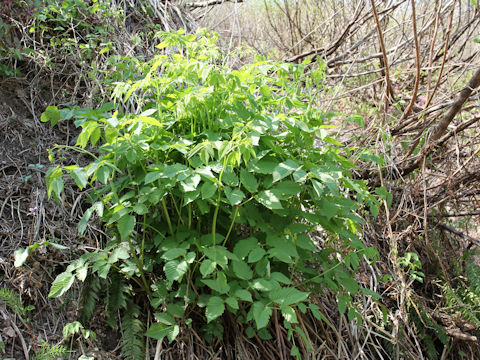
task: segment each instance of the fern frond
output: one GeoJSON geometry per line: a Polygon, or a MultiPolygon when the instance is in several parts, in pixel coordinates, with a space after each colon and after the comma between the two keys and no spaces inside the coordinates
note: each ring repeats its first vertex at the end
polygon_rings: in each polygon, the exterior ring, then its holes
{"type": "Polygon", "coordinates": [[[69,352],[69,350],[65,347],[61,345],[50,345],[46,342],[41,345],[41,346],[35,353],[35,359],[38,360],[55,360],[61,357],[65,357],[69,352]]]}
{"type": "Polygon", "coordinates": [[[480,267],[476,264],[472,255],[476,253],[468,253],[465,258],[465,277],[461,277],[455,287],[452,289],[445,285],[443,290],[445,295],[447,305],[457,309],[458,313],[467,321],[480,328],[480,267]]]}
{"type": "Polygon", "coordinates": [[[465,272],[466,275],[471,288],[476,294],[480,296],[480,267],[472,261],[474,260],[470,258],[467,261],[466,265],[465,272]]]}
{"type": "Polygon", "coordinates": [[[438,359],[438,352],[435,343],[438,339],[444,346],[449,347],[449,337],[444,327],[433,319],[418,303],[416,309],[412,309],[409,315],[415,326],[418,335],[421,340],[431,360],[438,359]]]}
{"type": "Polygon", "coordinates": [[[112,328],[115,327],[115,318],[118,311],[119,310],[127,308],[127,300],[130,293],[130,287],[126,284],[122,282],[117,273],[112,274],[110,284],[107,292],[106,303],[106,316],[107,322],[112,328]]]}
{"type": "Polygon", "coordinates": [[[0,300],[2,300],[6,305],[9,309],[18,315],[22,316],[26,316],[27,310],[24,306],[22,301],[20,297],[17,293],[12,290],[11,290],[4,288],[0,288],[0,300]]]}
{"type": "Polygon", "coordinates": [[[93,276],[88,276],[84,284],[82,291],[80,317],[81,322],[84,323],[91,319],[95,310],[101,288],[101,285],[99,277],[93,276]]]}
{"type": "Polygon", "coordinates": [[[145,330],[143,322],[140,319],[140,308],[133,301],[129,301],[125,312],[122,318],[122,351],[124,359],[133,360],[143,359],[145,357],[144,334],[145,330]]]}

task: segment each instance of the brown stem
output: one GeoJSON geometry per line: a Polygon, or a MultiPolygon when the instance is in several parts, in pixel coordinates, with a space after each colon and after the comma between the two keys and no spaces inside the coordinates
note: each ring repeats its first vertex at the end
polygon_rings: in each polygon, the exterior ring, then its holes
{"type": "Polygon", "coordinates": [[[427,99],[430,97],[431,87],[432,68],[433,62],[434,50],[436,37],[438,32],[439,23],[441,11],[443,4],[443,0],[441,0],[439,4],[438,5],[437,13],[436,14],[434,31],[431,42],[430,47],[428,64],[429,70],[428,68],[427,83],[427,99]]]}
{"type": "Polygon", "coordinates": [[[454,0],[453,4],[452,5],[452,10],[450,14],[449,23],[447,31],[444,49],[444,52],[441,66],[437,80],[437,81],[433,90],[429,95],[424,107],[426,109],[430,104],[440,83],[444,68],[446,61],[447,52],[448,52],[449,43],[451,28],[452,28],[453,18],[456,2],[456,0],[454,0]]]}
{"type": "Polygon", "coordinates": [[[409,165],[401,170],[401,175],[404,176],[410,173],[416,169],[421,165],[423,157],[429,155],[434,150],[434,146],[437,140],[439,140],[445,132],[449,125],[453,120],[456,115],[462,108],[464,104],[471,95],[474,90],[475,89],[480,86],[480,67],[474,74],[466,86],[461,91],[457,98],[442,119],[433,130],[428,140],[423,147],[420,157],[409,165]]]}
{"type": "Polygon", "coordinates": [[[388,60],[385,47],[384,41],[383,34],[379,20],[374,0],[370,0],[374,17],[376,24],[379,40],[383,60],[385,72],[385,81],[386,85],[385,96],[385,111],[388,109],[389,101],[391,94],[391,86],[389,72],[388,60]]]}
{"type": "Polygon", "coordinates": [[[411,0],[412,15],[413,33],[414,41],[415,45],[416,67],[416,74],[414,88],[412,96],[410,102],[402,116],[401,121],[408,117],[415,103],[417,96],[419,84],[421,63],[420,65],[420,54],[418,38],[417,32],[416,21],[415,4],[415,0],[411,0]]]}

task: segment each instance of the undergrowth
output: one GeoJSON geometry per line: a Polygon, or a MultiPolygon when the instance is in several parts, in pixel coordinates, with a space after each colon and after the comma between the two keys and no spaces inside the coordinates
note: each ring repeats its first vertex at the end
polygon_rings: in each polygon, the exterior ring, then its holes
{"type": "Polygon", "coordinates": [[[4,302],[7,307],[16,314],[25,317],[30,310],[34,309],[33,305],[25,307],[21,298],[16,292],[10,289],[4,288],[0,288],[0,300],[4,302]]]}
{"type": "Polygon", "coordinates": [[[480,267],[476,262],[476,258],[478,255],[478,251],[469,251],[464,256],[464,260],[461,264],[464,270],[459,272],[463,276],[458,276],[455,280],[453,289],[448,286],[446,283],[443,288],[446,299],[446,305],[453,309],[464,319],[477,327],[480,327],[480,267]]]}

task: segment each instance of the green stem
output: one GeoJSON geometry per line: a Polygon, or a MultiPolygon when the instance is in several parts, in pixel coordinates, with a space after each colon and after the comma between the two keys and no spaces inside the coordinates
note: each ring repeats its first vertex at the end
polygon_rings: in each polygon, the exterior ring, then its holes
{"type": "Polygon", "coordinates": [[[162,205],[164,216],[167,222],[169,230],[172,236],[174,234],[172,225],[168,212],[165,200],[165,197],[163,197],[162,200],[162,205]]]}
{"type": "Polygon", "coordinates": [[[146,216],[144,213],[143,218],[143,223],[142,225],[144,229],[143,228],[142,235],[142,240],[140,258],[140,263],[143,270],[144,261],[144,257],[145,241],[146,233],[145,229],[146,221],[146,216]]]}
{"type": "Polygon", "coordinates": [[[135,262],[138,270],[139,270],[142,281],[146,292],[149,299],[150,300],[152,299],[152,295],[146,279],[145,274],[143,270],[143,267],[140,262],[135,252],[135,249],[133,245],[132,241],[130,237],[128,237],[128,240],[130,251],[131,252],[135,262]]]}
{"type": "Polygon", "coordinates": [[[88,155],[92,157],[96,160],[98,160],[98,157],[92,153],[84,149],[77,146],[63,145],[58,145],[58,144],[54,146],[54,149],[61,148],[59,149],[64,149],[76,151],[76,152],[88,155]]]}
{"type": "Polygon", "coordinates": [[[330,272],[338,267],[343,264],[342,262],[338,262],[336,265],[317,275],[309,279],[307,279],[297,284],[296,286],[299,287],[302,285],[306,284],[320,277],[321,277],[330,272]]]}
{"type": "Polygon", "coordinates": [[[221,196],[219,191],[219,194],[217,198],[217,204],[215,208],[213,219],[212,228],[212,245],[215,246],[216,238],[215,233],[216,235],[216,224],[219,210],[220,206],[220,200],[221,196]]]}
{"type": "Polygon", "coordinates": [[[235,219],[238,213],[239,207],[240,206],[236,206],[235,209],[231,223],[229,229],[223,242],[223,245],[225,245],[230,235],[234,225],[235,219]]]}
{"type": "Polygon", "coordinates": [[[224,161],[223,167],[219,175],[219,183],[217,200],[213,218],[212,227],[212,242],[213,246],[215,246],[216,238],[216,226],[218,214],[220,208],[221,192],[221,183],[224,171],[226,167],[226,157],[224,161]]]}

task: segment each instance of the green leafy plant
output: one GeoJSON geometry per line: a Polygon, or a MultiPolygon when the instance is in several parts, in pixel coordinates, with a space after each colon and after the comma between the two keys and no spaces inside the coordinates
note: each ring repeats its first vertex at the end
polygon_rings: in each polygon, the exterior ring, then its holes
{"type": "Polygon", "coordinates": [[[55,360],[61,357],[68,355],[69,351],[67,348],[62,345],[50,345],[46,342],[41,345],[41,346],[35,353],[35,359],[38,360],[55,360]]]}
{"type": "Polygon", "coordinates": [[[414,323],[419,337],[422,341],[428,355],[432,359],[438,359],[439,351],[438,352],[439,346],[435,344],[438,342],[448,348],[450,345],[450,340],[445,328],[432,318],[432,316],[425,311],[422,306],[417,304],[416,308],[412,306],[410,309],[410,316],[414,323]]]}
{"type": "Polygon", "coordinates": [[[14,263],[15,267],[19,267],[23,265],[27,260],[31,253],[35,251],[38,247],[45,246],[51,246],[56,249],[59,250],[64,250],[68,249],[68,247],[52,242],[48,241],[45,241],[41,242],[36,242],[26,248],[21,248],[15,251],[14,255],[15,259],[14,263]]]}
{"type": "MultiPolygon", "coordinates": [[[[84,233],[92,216],[97,215],[109,230],[110,239],[104,248],[83,255],[55,278],[49,296],[56,297],[65,293],[76,279],[82,281],[93,276],[103,279],[117,277],[110,290],[121,292],[123,301],[107,305],[123,312],[124,350],[130,358],[138,358],[143,349],[137,335],[141,333],[139,310],[133,299],[143,295],[155,312],[155,320],[145,335],[158,339],[175,339],[183,325],[201,324],[210,338],[222,336],[219,321],[227,310],[253,331],[269,336],[266,329],[273,315],[282,317],[290,339],[304,334],[297,325],[297,312],[311,311],[322,317],[312,303],[308,305],[309,293],[329,288],[338,294],[338,309],[352,319],[362,320],[352,303],[352,296],[359,291],[370,293],[359,286],[353,275],[363,259],[374,260],[376,251],[363,245],[358,236],[359,215],[367,206],[377,214],[379,202],[368,190],[364,182],[352,179],[350,171],[356,166],[343,155],[343,145],[331,137],[324,123],[325,115],[311,106],[312,99],[301,92],[306,66],[259,61],[234,71],[222,65],[223,54],[215,44],[217,39],[203,32],[194,34],[159,33],[161,51],[148,61],[135,60],[136,70],[117,83],[113,93],[115,101],[96,109],[71,109],[69,114],[82,129],[74,149],[91,156],[92,162],[84,167],[73,165],[50,168],[47,174],[48,194],[61,200],[65,177],[70,177],[80,189],[89,189],[90,204],[78,226],[79,234],[84,233]],[[98,150],[88,150],[89,144],[98,150]]],[[[51,107],[42,115],[42,121],[64,121],[66,111],[51,107]]]]}
{"type": "Polygon", "coordinates": [[[7,307],[16,314],[25,317],[28,311],[34,310],[34,306],[29,306],[25,307],[19,295],[15,291],[5,288],[0,288],[0,300],[4,302],[7,307]]]}
{"type": "Polygon", "coordinates": [[[446,283],[443,287],[443,291],[445,295],[447,305],[457,310],[458,312],[463,318],[477,327],[480,327],[480,268],[475,261],[474,257],[478,256],[478,252],[471,251],[466,253],[464,257],[464,263],[461,264],[465,267],[461,272],[464,275],[456,277],[454,282],[455,286],[451,289],[446,283]]]}
{"type": "Polygon", "coordinates": [[[66,0],[62,1],[52,0],[48,0],[38,7],[29,26],[29,33],[41,33],[43,38],[48,41],[50,46],[54,49],[65,54],[69,54],[76,51],[80,61],[92,60],[96,54],[101,54],[110,51],[113,45],[109,38],[108,34],[111,34],[119,23],[122,15],[112,5],[110,0],[93,1],[95,2],[80,0],[66,0]]]}
{"type": "Polygon", "coordinates": [[[123,356],[127,359],[140,359],[145,357],[145,343],[144,339],[145,327],[140,315],[140,307],[130,300],[122,317],[121,325],[122,327],[122,350],[123,356]]]}
{"type": "Polygon", "coordinates": [[[421,270],[422,266],[417,253],[410,252],[406,252],[404,256],[397,259],[397,262],[404,270],[409,275],[410,281],[418,281],[421,283],[423,282],[424,274],[421,270]]]}
{"type": "Polygon", "coordinates": [[[68,323],[65,325],[62,332],[65,339],[75,335],[80,334],[86,339],[87,339],[91,338],[94,342],[96,339],[96,334],[93,330],[85,329],[83,325],[79,322],[77,321],[73,321],[75,322],[68,323]]]}

